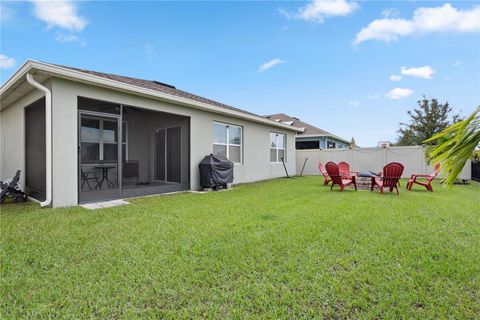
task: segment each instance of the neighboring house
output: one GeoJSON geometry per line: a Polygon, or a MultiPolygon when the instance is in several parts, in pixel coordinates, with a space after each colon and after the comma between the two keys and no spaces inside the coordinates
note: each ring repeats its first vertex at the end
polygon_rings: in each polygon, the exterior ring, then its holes
{"type": "Polygon", "coordinates": [[[301,132],[297,133],[296,140],[296,149],[338,149],[347,148],[351,145],[349,141],[335,135],[326,131],[304,122],[297,118],[281,113],[280,114],[276,114],[264,116],[266,118],[298,128],[305,129],[301,132]]]}
{"type": "Polygon", "coordinates": [[[196,190],[200,189],[198,164],[204,156],[212,153],[226,157],[234,163],[234,184],[285,176],[281,158],[285,158],[287,168],[290,174],[295,174],[295,133],[300,130],[289,125],[269,120],[257,115],[179,90],[164,83],[84,70],[29,60],[0,88],[0,137],[0,179],[4,180],[13,176],[18,168],[22,171],[21,183],[29,194],[44,205],[64,206],[93,201],[138,196],[184,190],[196,190]]]}

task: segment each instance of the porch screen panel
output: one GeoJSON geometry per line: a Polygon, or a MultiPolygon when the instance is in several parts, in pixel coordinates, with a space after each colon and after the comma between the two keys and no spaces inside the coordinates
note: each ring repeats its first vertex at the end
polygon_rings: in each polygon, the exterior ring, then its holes
{"type": "Polygon", "coordinates": [[[25,174],[25,185],[27,194],[41,201],[45,200],[46,190],[46,155],[45,102],[43,97],[42,99],[31,106],[25,109],[25,174]]]}
{"type": "Polygon", "coordinates": [[[166,166],[165,157],[165,129],[161,129],[155,132],[157,133],[155,134],[156,138],[156,163],[155,168],[156,180],[159,180],[164,181],[165,179],[165,164],[166,166]]]}
{"type": "Polygon", "coordinates": [[[175,127],[173,128],[168,128],[167,131],[167,181],[181,183],[181,131],[180,127],[175,127]]]}
{"type": "Polygon", "coordinates": [[[81,122],[81,159],[82,163],[88,163],[97,162],[101,159],[100,152],[101,133],[100,126],[100,119],[88,118],[82,117],[81,122]]]}

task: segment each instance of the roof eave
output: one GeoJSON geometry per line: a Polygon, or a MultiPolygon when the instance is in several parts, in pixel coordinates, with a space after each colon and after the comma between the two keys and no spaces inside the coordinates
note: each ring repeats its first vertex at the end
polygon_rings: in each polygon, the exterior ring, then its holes
{"type": "Polygon", "coordinates": [[[73,81],[77,81],[91,83],[139,95],[143,95],[156,98],[162,100],[215,113],[227,115],[279,128],[290,131],[301,132],[301,129],[277,122],[258,116],[250,115],[239,111],[231,110],[205,103],[145,88],[117,81],[58,66],[32,60],[28,60],[0,87],[0,99],[8,89],[27,73],[33,69],[48,73],[55,76],[68,79],[73,81]]]}
{"type": "Polygon", "coordinates": [[[298,135],[297,137],[303,138],[303,137],[307,138],[318,137],[331,137],[335,139],[345,143],[350,144],[350,142],[344,139],[332,134],[320,134],[316,135],[298,135]]]}
{"type": "Polygon", "coordinates": [[[0,99],[4,94],[5,92],[32,68],[33,61],[31,60],[27,60],[24,64],[19,67],[15,72],[0,88],[0,99]]]}

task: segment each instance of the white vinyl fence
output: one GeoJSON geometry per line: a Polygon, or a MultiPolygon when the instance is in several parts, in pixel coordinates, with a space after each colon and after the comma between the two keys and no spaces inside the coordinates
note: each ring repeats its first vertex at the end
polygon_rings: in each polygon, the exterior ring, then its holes
{"type": "MultiPolygon", "coordinates": [[[[336,163],[346,160],[350,165],[351,171],[366,172],[370,171],[381,172],[384,166],[391,162],[398,162],[403,164],[405,168],[403,173],[403,177],[409,177],[412,173],[423,174],[429,174],[433,172],[433,168],[428,165],[425,156],[425,148],[421,146],[404,146],[406,147],[368,148],[340,149],[306,150],[296,150],[296,173],[300,174],[306,158],[308,159],[302,175],[319,175],[318,162],[321,162],[324,167],[327,162],[332,161],[336,163]]],[[[460,179],[471,179],[471,162],[468,160],[460,176],[460,179]]]]}

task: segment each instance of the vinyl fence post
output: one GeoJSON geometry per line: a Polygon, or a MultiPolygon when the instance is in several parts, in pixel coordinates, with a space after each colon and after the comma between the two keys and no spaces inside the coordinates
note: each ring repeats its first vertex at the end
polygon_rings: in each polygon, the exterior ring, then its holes
{"type": "Polygon", "coordinates": [[[426,154],[426,150],[423,146],[419,148],[421,148],[422,159],[423,163],[423,172],[424,170],[423,174],[427,174],[427,161],[426,154]]]}

